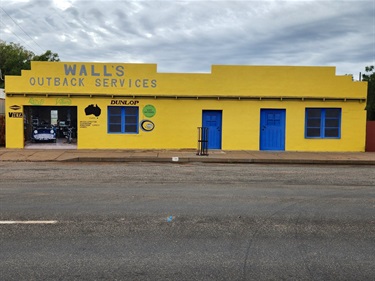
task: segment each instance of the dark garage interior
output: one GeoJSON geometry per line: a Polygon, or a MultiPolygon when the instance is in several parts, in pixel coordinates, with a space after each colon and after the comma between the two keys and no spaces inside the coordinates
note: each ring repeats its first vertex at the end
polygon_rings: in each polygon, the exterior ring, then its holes
{"type": "Polygon", "coordinates": [[[67,135],[67,131],[71,132],[72,139],[69,143],[77,141],[77,106],[24,106],[24,135],[26,144],[37,143],[66,143],[67,135]],[[36,132],[50,133],[51,137],[49,139],[48,135],[42,139],[36,137],[36,132]]]}

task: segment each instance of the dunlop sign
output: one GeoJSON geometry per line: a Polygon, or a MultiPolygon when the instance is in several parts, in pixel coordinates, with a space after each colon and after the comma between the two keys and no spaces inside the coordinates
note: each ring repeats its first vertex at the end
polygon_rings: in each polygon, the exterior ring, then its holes
{"type": "Polygon", "coordinates": [[[21,118],[23,117],[23,113],[21,112],[9,112],[8,115],[9,113],[9,118],[21,118]]]}

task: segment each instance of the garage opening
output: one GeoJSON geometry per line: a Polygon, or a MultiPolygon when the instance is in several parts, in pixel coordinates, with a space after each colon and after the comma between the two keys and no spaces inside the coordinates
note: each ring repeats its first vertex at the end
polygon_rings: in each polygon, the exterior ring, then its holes
{"type": "Polygon", "coordinates": [[[76,149],[78,140],[77,129],[77,106],[24,106],[24,130],[25,148],[38,148],[49,149],[47,148],[55,149],[59,148],[70,149],[76,149]]]}

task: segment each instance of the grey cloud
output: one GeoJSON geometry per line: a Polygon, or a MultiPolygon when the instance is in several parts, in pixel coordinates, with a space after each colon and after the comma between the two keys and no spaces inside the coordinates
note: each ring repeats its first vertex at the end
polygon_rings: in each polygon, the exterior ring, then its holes
{"type": "MultiPolygon", "coordinates": [[[[10,4],[6,9],[11,16],[20,21],[27,32],[36,38],[38,44],[59,54],[61,59],[67,61],[87,61],[146,62],[157,63],[159,71],[208,72],[212,64],[241,64],[337,65],[338,72],[346,73],[355,72],[367,65],[374,64],[375,47],[374,5],[369,5],[369,1],[186,1],[84,1],[78,0],[73,2],[72,7],[62,10],[54,6],[52,1],[42,1],[34,0],[24,3],[9,0],[10,4]]],[[[13,34],[1,32],[2,40],[15,41],[13,34]]],[[[14,31],[18,33],[17,26],[7,21],[14,31]]]]}

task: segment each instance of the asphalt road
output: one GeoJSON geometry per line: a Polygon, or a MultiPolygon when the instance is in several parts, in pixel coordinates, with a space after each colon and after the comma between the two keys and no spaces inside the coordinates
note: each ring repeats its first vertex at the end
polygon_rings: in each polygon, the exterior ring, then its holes
{"type": "Polygon", "coordinates": [[[93,164],[29,163],[1,162],[0,167],[0,272],[0,280],[375,280],[375,174],[372,166],[313,166],[186,164],[93,164]],[[12,221],[31,221],[57,221],[52,224],[6,224],[12,221]]]}

